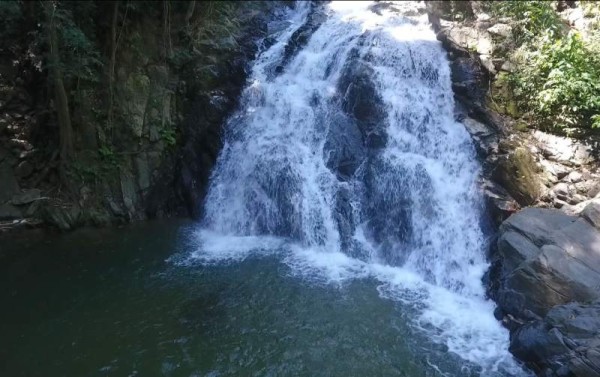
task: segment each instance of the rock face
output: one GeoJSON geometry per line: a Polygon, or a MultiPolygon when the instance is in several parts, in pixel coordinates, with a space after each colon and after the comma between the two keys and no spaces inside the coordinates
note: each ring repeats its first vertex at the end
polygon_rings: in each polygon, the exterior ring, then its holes
{"type": "Polygon", "coordinates": [[[538,168],[532,155],[527,149],[519,146],[505,147],[505,154],[499,156],[492,175],[497,182],[501,183],[510,194],[522,205],[530,205],[535,203],[542,195],[543,189],[538,173],[538,168]]]}
{"type": "Polygon", "coordinates": [[[572,303],[555,307],[551,309],[543,320],[538,320],[523,326],[513,333],[511,337],[510,349],[513,354],[529,364],[542,376],[579,376],[583,377],[600,376],[600,302],[597,301],[589,304],[572,303]]]}
{"type": "Polygon", "coordinates": [[[587,302],[600,299],[600,232],[584,217],[569,216],[558,210],[535,208],[527,208],[512,216],[501,225],[494,262],[497,276],[494,280],[496,285],[493,289],[493,293],[501,310],[505,313],[520,319],[530,319],[544,316],[552,307],[574,301],[587,302]]]}
{"type": "Polygon", "coordinates": [[[511,351],[543,376],[600,376],[600,230],[600,203],[592,200],[578,216],[572,216],[555,209],[527,208],[512,216],[500,226],[500,234],[492,257],[493,261],[490,277],[490,294],[498,304],[498,316],[502,318],[511,331],[511,351]]]}
{"type": "MultiPolygon", "coordinates": [[[[211,38],[190,37],[195,31],[180,32],[185,17],[202,18],[203,7],[196,7],[193,15],[175,9],[171,14],[173,27],[167,50],[162,21],[149,11],[128,19],[128,26],[119,37],[124,47],[116,50],[110,108],[105,98],[107,89],[103,80],[77,94],[77,105],[72,107],[74,157],[65,176],[59,170],[54,111],[37,105],[51,102],[45,96],[43,73],[29,66],[11,70],[11,75],[0,75],[0,231],[8,230],[16,223],[43,223],[65,230],[88,224],[103,225],[159,217],[182,216],[201,217],[204,190],[213,165],[221,148],[221,129],[225,120],[235,106],[247,76],[249,63],[259,49],[271,43],[269,34],[277,35],[272,26],[281,22],[282,10],[292,4],[276,1],[272,2],[240,2],[231,7],[227,17],[237,22],[226,32],[209,32],[211,38]]],[[[286,47],[286,54],[292,57],[322,21],[321,6],[315,3],[309,22],[294,36],[293,43],[286,47]]],[[[2,54],[0,58],[0,70],[6,65],[12,67],[12,61],[2,54]]],[[[203,28],[202,22],[186,19],[186,23],[203,28]]],[[[106,41],[102,38],[96,43],[102,47],[106,41]]]]}

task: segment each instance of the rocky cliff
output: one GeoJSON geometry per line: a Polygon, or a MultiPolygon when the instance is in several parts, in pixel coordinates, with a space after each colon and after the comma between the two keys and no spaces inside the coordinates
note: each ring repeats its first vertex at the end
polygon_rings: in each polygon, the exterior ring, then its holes
{"type": "MultiPolygon", "coordinates": [[[[49,75],[44,58],[44,45],[39,38],[15,38],[0,53],[0,230],[48,225],[67,230],[83,225],[102,225],[155,217],[200,215],[205,185],[221,145],[220,134],[224,118],[235,105],[245,81],[248,64],[263,43],[268,43],[269,22],[288,5],[282,2],[226,3],[192,2],[184,6],[178,3],[148,3],[147,10],[140,9],[145,3],[130,4],[118,2],[93,3],[85,13],[71,4],[56,3],[56,11],[64,11],[65,26],[86,35],[80,37],[97,48],[102,68],[92,71],[89,81],[67,83],[73,132],[74,155],[64,175],[58,150],[58,133],[57,104],[45,87],[49,75]],[[76,12],[93,15],[98,13],[94,33],[76,19],[76,12]],[[111,30],[108,26],[107,14],[113,14],[111,30]]],[[[30,18],[45,18],[25,3],[15,17],[37,34],[45,31],[25,23],[30,18]]],[[[63,35],[65,48],[72,41],[63,35]]]]}

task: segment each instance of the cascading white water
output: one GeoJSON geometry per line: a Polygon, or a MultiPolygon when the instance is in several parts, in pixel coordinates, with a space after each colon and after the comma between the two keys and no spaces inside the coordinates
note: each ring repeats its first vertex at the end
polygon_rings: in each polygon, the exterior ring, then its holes
{"type": "Polygon", "coordinates": [[[486,300],[481,279],[486,269],[484,236],[479,224],[482,204],[476,185],[479,168],[470,139],[463,126],[454,120],[449,66],[440,44],[436,40],[418,3],[386,5],[355,1],[333,2],[325,6],[326,18],[295,55],[285,57],[287,44],[303,25],[311,11],[309,3],[299,2],[290,17],[290,25],[278,33],[275,43],[257,57],[237,112],[227,121],[223,149],[214,170],[206,200],[203,227],[198,234],[200,245],[193,257],[209,262],[242,258],[253,252],[285,253],[286,261],[296,273],[335,281],[370,276],[381,280],[381,296],[419,305],[420,315],[414,322],[458,355],[481,368],[481,375],[499,372],[511,375],[522,373],[508,352],[508,334],[493,317],[493,303],[486,300]]]}

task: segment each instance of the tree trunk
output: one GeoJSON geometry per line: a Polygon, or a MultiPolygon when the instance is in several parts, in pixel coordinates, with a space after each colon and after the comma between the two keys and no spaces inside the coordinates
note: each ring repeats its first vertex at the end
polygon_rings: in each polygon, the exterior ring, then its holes
{"type": "Polygon", "coordinates": [[[192,0],[189,4],[185,18],[186,26],[190,26],[190,22],[194,12],[196,0],[192,0]]]}
{"type": "Polygon", "coordinates": [[[69,161],[73,155],[73,133],[69,109],[68,97],[66,91],[63,80],[62,71],[60,67],[60,60],[58,44],[58,39],[54,16],[54,5],[50,2],[44,2],[49,20],[49,26],[48,35],[50,47],[50,71],[52,78],[52,82],[55,101],[55,105],[59,126],[59,136],[60,172],[61,180],[66,184],[66,170],[69,161]]]}

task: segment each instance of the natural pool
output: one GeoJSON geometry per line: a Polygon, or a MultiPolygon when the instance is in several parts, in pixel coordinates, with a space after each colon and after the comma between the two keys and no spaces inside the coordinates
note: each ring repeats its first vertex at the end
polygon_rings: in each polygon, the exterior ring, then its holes
{"type": "Polygon", "coordinates": [[[291,273],[290,268],[275,256],[249,256],[243,262],[184,266],[171,262],[173,256],[187,254],[190,232],[198,225],[185,222],[150,222],[117,229],[84,229],[61,235],[31,232],[0,238],[0,281],[3,288],[0,294],[0,376],[378,376],[460,376],[479,375],[477,368],[471,367],[456,355],[447,352],[446,346],[429,342],[422,332],[409,325],[412,309],[394,301],[381,298],[372,279],[357,279],[340,285],[313,282],[291,273]]]}

